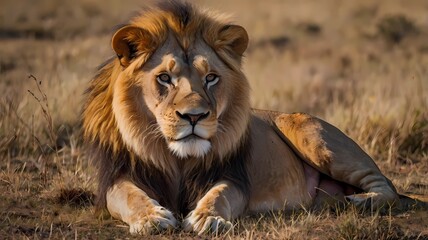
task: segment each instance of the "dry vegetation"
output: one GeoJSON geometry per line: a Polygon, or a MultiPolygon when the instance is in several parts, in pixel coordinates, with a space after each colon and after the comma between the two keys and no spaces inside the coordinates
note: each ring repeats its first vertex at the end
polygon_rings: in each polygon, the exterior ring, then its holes
{"type": "MultiPolygon", "coordinates": [[[[412,195],[428,201],[428,97],[428,2],[424,0],[384,0],[374,1],[308,0],[302,1],[280,0],[259,1],[255,0],[205,1],[197,3],[234,14],[236,21],[246,27],[252,39],[245,63],[245,71],[252,85],[253,105],[258,108],[267,108],[289,112],[304,111],[321,117],[335,124],[353,138],[374,157],[381,168],[393,181],[400,193],[412,195]]],[[[131,0],[121,1],[108,0],[104,1],[2,0],[0,11],[0,169],[0,239],[51,238],[103,239],[132,238],[123,223],[112,219],[106,214],[95,218],[92,206],[94,185],[92,168],[83,150],[79,134],[79,116],[85,87],[99,64],[112,55],[109,45],[110,36],[115,25],[123,22],[131,16],[144,1],[131,0]]],[[[361,214],[351,208],[344,211],[277,213],[271,215],[247,217],[236,222],[235,232],[219,238],[258,239],[262,238],[291,239],[428,239],[428,211],[423,209],[380,215],[376,213],[361,214]]],[[[175,232],[152,237],[157,239],[172,238],[190,239],[195,235],[175,232]]]]}

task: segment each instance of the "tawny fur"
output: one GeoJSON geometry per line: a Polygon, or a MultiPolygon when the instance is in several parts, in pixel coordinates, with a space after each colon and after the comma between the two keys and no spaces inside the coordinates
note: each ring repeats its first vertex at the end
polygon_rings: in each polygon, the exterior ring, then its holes
{"type": "MultiPolygon", "coordinates": [[[[242,56],[248,45],[248,37],[245,30],[217,14],[199,10],[187,3],[176,1],[167,1],[145,9],[127,25],[118,30],[112,38],[112,47],[117,56],[102,67],[87,91],[88,99],[84,108],[83,119],[84,138],[92,148],[93,158],[99,171],[98,208],[107,207],[112,215],[128,223],[132,233],[150,233],[156,230],[176,228],[179,220],[183,218],[183,230],[199,232],[227,230],[232,227],[231,221],[244,213],[310,207],[319,202],[318,187],[333,188],[331,194],[344,195],[368,191],[374,207],[394,203],[398,196],[390,181],[381,173],[371,158],[350,139],[330,124],[306,114],[287,114],[250,109],[249,84],[241,70],[242,56]]],[[[362,204],[369,198],[349,198],[357,204],[362,204]]]]}

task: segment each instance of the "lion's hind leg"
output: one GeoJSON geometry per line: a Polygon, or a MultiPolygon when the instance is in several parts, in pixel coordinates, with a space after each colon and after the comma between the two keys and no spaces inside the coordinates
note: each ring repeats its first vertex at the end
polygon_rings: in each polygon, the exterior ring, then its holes
{"type": "Polygon", "coordinates": [[[107,208],[112,216],[125,222],[130,225],[130,232],[134,234],[150,234],[176,228],[177,221],[171,212],[163,207],[155,200],[150,198],[144,191],[140,189],[131,182],[127,181],[120,181],[112,186],[106,195],[107,201],[107,208]]]}
{"type": "Polygon", "coordinates": [[[279,114],[273,119],[276,125],[285,142],[307,163],[319,171],[335,180],[363,190],[366,194],[360,195],[350,196],[346,198],[358,206],[366,206],[368,202],[372,208],[379,208],[399,203],[396,191],[390,180],[385,177],[371,158],[351,139],[335,127],[321,120],[306,114],[297,113],[295,114],[279,114]]]}

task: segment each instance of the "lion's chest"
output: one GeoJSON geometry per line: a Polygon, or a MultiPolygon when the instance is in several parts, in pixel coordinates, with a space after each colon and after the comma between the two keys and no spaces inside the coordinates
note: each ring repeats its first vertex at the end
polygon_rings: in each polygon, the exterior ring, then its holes
{"type": "Polygon", "coordinates": [[[178,215],[186,216],[191,210],[195,208],[197,203],[210,188],[217,182],[224,177],[224,173],[228,171],[219,170],[219,167],[214,167],[208,170],[204,170],[198,167],[199,168],[185,169],[180,169],[180,171],[171,176],[167,174],[162,174],[162,179],[147,179],[147,185],[154,187],[153,182],[161,180],[162,184],[157,184],[156,189],[152,189],[154,194],[153,198],[158,200],[160,204],[173,211],[178,215]]]}

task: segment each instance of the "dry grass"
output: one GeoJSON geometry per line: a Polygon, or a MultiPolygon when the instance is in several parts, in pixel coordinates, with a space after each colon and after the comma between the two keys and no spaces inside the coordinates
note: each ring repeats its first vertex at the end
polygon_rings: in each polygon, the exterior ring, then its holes
{"type": "MultiPolygon", "coordinates": [[[[206,1],[197,3],[234,14],[237,21],[248,29],[251,41],[245,64],[245,71],[252,84],[253,106],[289,112],[302,111],[319,116],[336,125],[357,141],[376,161],[401,192],[428,200],[428,43],[427,21],[428,5],[424,0],[339,1],[331,0],[206,1]]],[[[94,188],[94,173],[80,142],[79,121],[83,92],[97,65],[112,55],[109,45],[111,30],[132,15],[142,2],[134,0],[112,1],[81,0],[67,3],[48,0],[34,2],[29,0],[18,1],[4,0],[0,12],[0,87],[2,94],[0,100],[0,239],[77,238],[81,239],[132,238],[124,224],[110,218],[106,213],[97,219],[91,206],[94,188]]],[[[325,211],[320,213],[307,212],[285,213],[247,217],[236,222],[235,232],[217,238],[247,239],[273,238],[279,239],[428,239],[428,215],[426,211],[418,210],[382,215],[374,213],[362,214],[351,208],[340,212],[325,211]]],[[[156,239],[188,239],[196,236],[179,232],[172,232],[150,237],[156,239]]]]}

